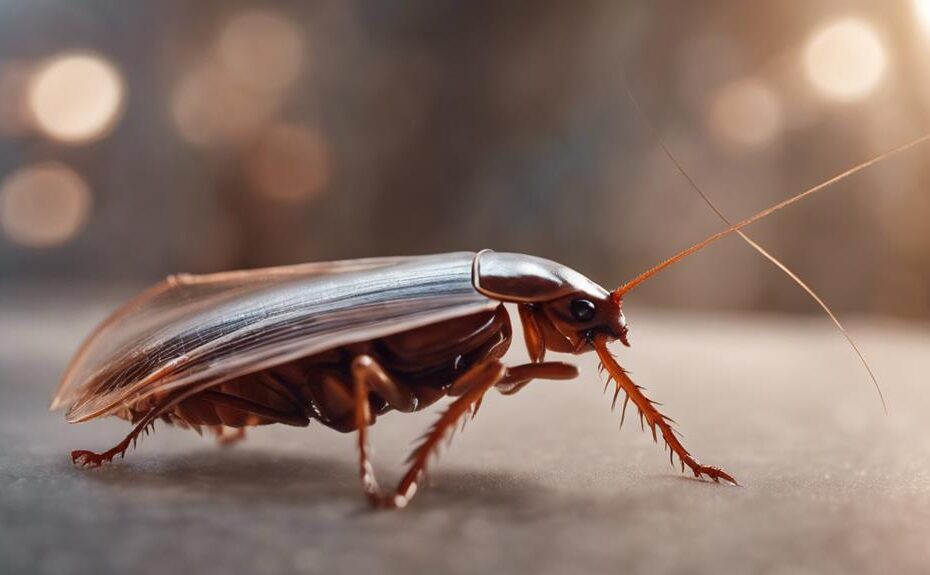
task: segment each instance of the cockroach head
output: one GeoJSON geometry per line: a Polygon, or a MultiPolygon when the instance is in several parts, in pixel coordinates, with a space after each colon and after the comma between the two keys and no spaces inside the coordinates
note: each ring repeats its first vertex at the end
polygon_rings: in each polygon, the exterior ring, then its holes
{"type": "Polygon", "coordinates": [[[555,352],[578,353],[592,349],[591,342],[596,335],[603,334],[628,346],[628,329],[619,298],[614,298],[613,294],[577,271],[553,261],[523,254],[501,253],[485,250],[476,255],[473,267],[473,286],[483,295],[499,301],[519,304],[525,331],[534,330],[545,348],[555,352]]]}

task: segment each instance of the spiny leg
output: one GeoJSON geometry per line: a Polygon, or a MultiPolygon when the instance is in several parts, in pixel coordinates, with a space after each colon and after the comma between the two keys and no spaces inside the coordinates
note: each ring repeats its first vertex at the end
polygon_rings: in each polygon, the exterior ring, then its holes
{"type": "Polygon", "coordinates": [[[370,462],[367,430],[370,414],[367,399],[368,388],[361,383],[362,378],[356,376],[356,421],[359,432],[359,446],[361,475],[366,495],[373,505],[384,508],[400,508],[406,506],[415,494],[421,477],[426,470],[430,458],[436,451],[446,437],[455,430],[459,422],[469,414],[474,417],[486,392],[496,386],[506,389],[521,387],[533,378],[560,379],[570,379],[577,376],[577,369],[571,365],[555,362],[523,365],[508,369],[497,359],[488,359],[476,365],[461,376],[449,389],[449,395],[457,397],[424,436],[407,460],[410,466],[393,493],[386,493],[380,489],[370,462]]]}
{"type": "Polygon", "coordinates": [[[355,426],[358,431],[358,440],[360,475],[365,495],[374,506],[384,506],[382,501],[385,497],[377,481],[371,461],[370,448],[368,437],[368,428],[373,419],[368,398],[370,391],[378,393],[392,407],[402,412],[415,411],[417,404],[416,394],[405,385],[392,379],[374,358],[368,355],[360,355],[354,359],[351,367],[354,389],[354,410],[355,426]]]}
{"type": "Polygon", "coordinates": [[[497,359],[485,361],[476,365],[460,377],[454,385],[465,390],[459,398],[451,404],[429,431],[408,459],[411,465],[393,493],[385,493],[378,485],[370,460],[367,430],[370,417],[370,410],[367,399],[368,389],[361,378],[355,377],[356,403],[356,421],[359,432],[359,446],[361,474],[365,493],[373,506],[384,508],[401,508],[407,505],[416,492],[419,477],[426,467],[430,455],[449,431],[455,427],[460,419],[471,411],[473,414],[485,393],[503,378],[506,369],[497,359]]]}
{"type": "Polygon", "coordinates": [[[105,452],[99,453],[87,450],[72,450],[71,455],[72,463],[86,467],[98,467],[105,463],[111,462],[118,454],[122,458],[131,445],[135,445],[139,437],[144,431],[147,435],[149,429],[154,426],[156,420],[170,401],[170,397],[150,410],[136,425],[130,433],[118,444],[105,452]]]}
{"type": "Polygon", "coordinates": [[[614,405],[621,390],[626,393],[621,420],[622,424],[627,402],[630,399],[638,409],[641,417],[650,428],[655,441],[657,441],[657,427],[670,451],[670,461],[673,455],[678,455],[683,471],[685,466],[689,467],[697,478],[706,476],[716,482],[723,479],[737,485],[737,481],[725,471],[717,467],[703,465],[693,457],[681,443],[671,425],[672,420],[659,412],[655,403],[643,394],[643,389],[632,381],[607,348],[607,340],[603,335],[594,340],[594,346],[602,364],[616,384],[614,399],[614,405]]]}

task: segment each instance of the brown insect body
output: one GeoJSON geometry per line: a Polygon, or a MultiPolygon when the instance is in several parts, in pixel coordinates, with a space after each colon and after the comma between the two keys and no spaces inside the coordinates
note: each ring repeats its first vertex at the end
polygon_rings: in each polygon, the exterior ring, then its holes
{"type": "Polygon", "coordinates": [[[475,411],[484,393],[492,387],[511,395],[535,378],[568,379],[578,375],[573,365],[542,361],[546,349],[580,353],[596,333],[611,340],[627,335],[618,301],[591,280],[555,262],[519,254],[499,254],[488,250],[475,254],[466,253],[327,264],[206,276],[174,276],[120,309],[87,340],[70,367],[53,402],[53,408],[69,405],[68,420],[78,422],[112,414],[136,423],[136,428],[119,444],[104,454],[81,450],[71,453],[75,462],[95,467],[121,454],[157,419],[184,427],[208,427],[225,439],[224,429],[279,423],[304,427],[313,419],[341,432],[358,430],[366,489],[373,503],[404,506],[439,439],[449,432],[464,414],[475,411]],[[459,397],[447,413],[455,415],[431,432],[395,495],[381,494],[367,461],[367,428],[379,415],[393,410],[407,412],[425,408],[445,396],[459,397]],[[505,369],[500,360],[511,344],[512,327],[504,302],[518,303],[533,363],[505,369]],[[254,359],[242,362],[241,353],[254,359]]]}
{"type": "Polygon", "coordinates": [[[360,358],[367,358],[401,384],[369,391],[368,400],[373,414],[380,415],[393,410],[409,412],[426,408],[445,396],[447,388],[465,369],[487,358],[501,358],[511,343],[511,326],[509,316],[502,305],[495,309],[381,338],[340,347],[230,380],[185,398],[162,417],[183,425],[241,427],[279,423],[305,427],[312,419],[340,432],[355,431],[352,365],[360,358]]]}
{"type": "MultiPolygon", "coordinates": [[[[123,442],[103,453],[72,451],[73,461],[94,467],[123,454],[157,419],[182,426],[211,427],[214,431],[275,423],[304,426],[313,419],[342,432],[358,430],[359,466],[365,494],[377,506],[402,507],[409,502],[432,454],[467,415],[473,416],[491,387],[511,396],[534,379],[572,379],[578,370],[568,363],[543,361],[547,351],[577,354],[594,350],[615,386],[613,405],[624,392],[623,413],[632,401],[657,442],[660,435],[674,456],[698,477],[736,481],[723,470],[699,463],[681,443],[672,423],[628,376],[606,346],[616,339],[629,346],[621,302],[627,292],[680,260],[770,214],[897,153],[929,140],[928,134],[741,221],[672,256],[611,292],[562,264],[527,255],[486,252],[347,261],[201,276],[174,276],[130,302],[101,325],[79,350],[52,402],[52,409],[68,406],[68,421],[79,422],[113,414],[137,424],[123,442]],[[394,491],[386,492],[379,487],[370,464],[367,429],[377,416],[393,410],[404,412],[419,410],[446,396],[455,398],[413,451],[408,470],[394,491]],[[531,364],[506,367],[500,360],[511,344],[511,322],[503,303],[517,303],[531,364]]],[[[842,329],[832,312],[796,275],[746,236],[742,237],[803,287],[842,329]]]]}

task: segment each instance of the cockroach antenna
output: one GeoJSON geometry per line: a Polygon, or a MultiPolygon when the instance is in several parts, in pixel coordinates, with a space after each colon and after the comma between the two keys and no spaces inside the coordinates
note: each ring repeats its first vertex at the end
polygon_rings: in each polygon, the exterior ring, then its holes
{"type": "MultiPolygon", "coordinates": [[[[887,406],[880,385],[869,363],[849,332],[829,306],[814,290],[783,262],[776,257],[742,231],[737,229],[736,233],[751,247],[777,267],[806,292],[812,299],[825,313],[841,333],[853,350],[862,364],[878,394],[884,413],[888,413],[887,406]]],[[[687,181],[692,189],[698,193],[703,200],[720,219],[728,226],[732,226],[732,221],[726,217],[684,168],[665,143],[655,126],[640,105],[632,90],[626,77],[622,75],[621,79],[627,95],[637,112],[643,120],[653,138],[678,171],[687,181]]]]}
{"type": "Polygon", "coordinates": [[[624,284],[612,293],[613,298],[619,302],[625,294],[657,273],[728,235],[736,233],[748,244],[777,267],[805,291],[826,314],[842,334],[859,358],[879,396],[884,412],[888,413],[887,406],[877,378],[864,355],[848,331],[825,301],[805,282],[786,265],[743,232],[743,228],[763,218],[808,196],[820,191],[869,167],[918,145],[930,140],[930,133],[859,164],[818,185],[764,210],[736,224],[732,223],[717,207],[687,172],[671,152],[658,133],[655,127],[636,99],[624,74],[621,79],[627,95],[657,143],[676,168],[719,218],[729,227],[676,254],[624,284]]]}
{"type": "Polygon", "coordinates": [[[765,209],[725,229],[720,231],[672,256],[642,273],[613,291],[614,299],[620,299],[628,292],[656,274],[683,259],[704,248],[720,239],[738,231],[806,197],[826,189],[834,184],[889,158],[930,140],[930,132],[918,138],[857,165],[819,184],[781,202],[765,209]]]}

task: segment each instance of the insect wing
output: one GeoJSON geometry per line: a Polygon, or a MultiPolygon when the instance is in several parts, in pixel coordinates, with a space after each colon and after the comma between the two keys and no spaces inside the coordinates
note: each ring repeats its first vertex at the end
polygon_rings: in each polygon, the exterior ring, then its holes
{"type": "Polygon", "coordinates": [[[196,276],[173,276],[137,297],[107,319],[84,343],[66,373],[51,408],[70,406],[66,418],[73,423],[108,414],[157,393],[200,384],[213,384],[336,347],[379,337],[495,307],[499,303],[478,293],[471,284],[472,253],[464,252],[431,256],[358,260],[196,276]]]}

